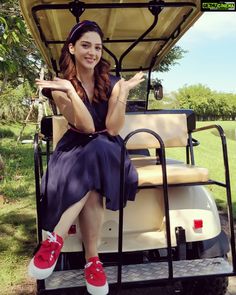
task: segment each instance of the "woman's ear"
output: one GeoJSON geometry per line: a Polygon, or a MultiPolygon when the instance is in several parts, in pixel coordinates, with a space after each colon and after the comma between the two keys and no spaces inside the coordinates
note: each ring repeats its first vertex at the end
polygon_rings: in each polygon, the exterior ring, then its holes
{"type": "Polygon", "coordinates": [[[68,47],[69,51],[73,56],[74,53],[74,45],[71,43],[69,43],[68,47]]]}

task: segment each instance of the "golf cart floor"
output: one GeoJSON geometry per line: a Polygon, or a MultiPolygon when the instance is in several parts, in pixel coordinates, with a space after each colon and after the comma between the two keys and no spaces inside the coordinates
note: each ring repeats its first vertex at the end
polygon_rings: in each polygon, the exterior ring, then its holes
{"type": "MultiPolygon", "coordinates": [[[[220,274],[224,274],[232,272],[232,266],[223,258],[212,258],[210,259],[187,260],[177,261],[173,261],[173,270],[174,278],[182,278],[192,276],[220,274]]],[[[164,279],[168,278],[168,262],[153,262],[151,263],[140,264],[124,265],[122,268],[122,282],[133,282],[138,281],[153,280],[164,279]]],[[[79,270],[56,271],[48,278],[45,281],[45,287],[47,290],[52,289],[62,288],[79,287],[85,285],[84,278],[83,269],[77,269],[79,270]]],[[[105,268],[109,284],[110,283],[117,283],[117,266],[109,266],[105,268]]]]}

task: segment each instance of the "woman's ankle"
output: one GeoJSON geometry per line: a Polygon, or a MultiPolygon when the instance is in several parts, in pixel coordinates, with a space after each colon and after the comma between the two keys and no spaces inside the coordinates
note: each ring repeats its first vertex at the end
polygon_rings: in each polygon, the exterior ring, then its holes
{"type": "Polygon", "coordinates": [[[65,234],[65,233],[55,229],[53,232],[57,235],[63,239],[63,241],[67,238],[68,234],[65,234]]]}
{"type": "Polygon", "coordinates": [[[90,258],[95,257],[99,257],[98,253],[96,252],[88,252],[88,254],[85,254],[85,256],[86,264],[88,262],[90,258]]]}

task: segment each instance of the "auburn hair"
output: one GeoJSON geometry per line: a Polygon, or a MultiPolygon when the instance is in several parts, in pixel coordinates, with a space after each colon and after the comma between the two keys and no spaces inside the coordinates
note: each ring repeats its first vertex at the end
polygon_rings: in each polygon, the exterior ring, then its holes
{"type": "MultiPolygon", "coordinates": [[[[60,70],[63,77],[71,82],[79,96],[84,101],[86,94],[81,84],[76,75],[77,75],[75,63],[75,57],[69,51],[69,44],[71,43],[75,46],[76,41],[82,37],[86,32],[97,32],[103,41],[103,34],[99,26],[95,22],[89,21],[82,21],[74,26],[71,31],[67,39],[64,44],[59,61],[60,70]]],[[[95,83],[94,88],[94,95],[93,100],[97,102],[104,100],[108,100],[110,93],[110,78],[109,80],[110,63],[102,57],[99,62],[95,67],[94,72],[94,79],[95,83]]]]}

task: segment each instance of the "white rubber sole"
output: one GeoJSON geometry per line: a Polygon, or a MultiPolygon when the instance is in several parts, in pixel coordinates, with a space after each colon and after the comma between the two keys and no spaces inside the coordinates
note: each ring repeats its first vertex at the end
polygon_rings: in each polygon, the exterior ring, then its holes
{"type": "Polygon", "coordinates": [[[28,274],[29,276],[39,280],[45,279],[51,275],[56,265],[57,261],[57,259],[55,263],[54,263],[52,267],[46,269],[42,269],[38,268],[34,265],[34,258],[32,258],[29,264],[28,269],[28,274]]]}
{"type": "Polygon", "coordinates": [[[96,287],[92,285],[90,285],[86,280],[86,285],[88,293],[92,295],[107,295],[109,291],[108,282],[107,284],[107,281],[105,285],[100,287],[96,287]]]}

